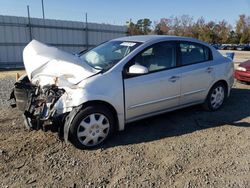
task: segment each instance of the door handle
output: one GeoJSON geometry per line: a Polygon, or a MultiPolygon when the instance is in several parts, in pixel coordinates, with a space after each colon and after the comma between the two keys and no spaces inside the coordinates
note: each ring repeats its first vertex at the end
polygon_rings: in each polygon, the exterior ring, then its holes
{"type": "Polygon", "coordinates": [[[212,67],[208,67],[205,71],[205,72],[210,73],[214,70],[213,69],[212,67]]]}
{"type": "Polygon", "coordinates": [[[174,83],[175,82],[181,77],[178,76],[173,76],[168,79],[169,81],[174,83]]]}

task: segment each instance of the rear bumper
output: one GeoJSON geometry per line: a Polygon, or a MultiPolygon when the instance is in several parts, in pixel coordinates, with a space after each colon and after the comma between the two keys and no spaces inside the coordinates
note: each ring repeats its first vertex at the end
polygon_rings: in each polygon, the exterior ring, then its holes
{"type": "Polygon", "coordinates": [[[248,71],[244,72],[242,71],[238,71],[236,70],[234,74],[234,76],[237,80],[241,81],[250,82],[250,72],[248,71]]]}

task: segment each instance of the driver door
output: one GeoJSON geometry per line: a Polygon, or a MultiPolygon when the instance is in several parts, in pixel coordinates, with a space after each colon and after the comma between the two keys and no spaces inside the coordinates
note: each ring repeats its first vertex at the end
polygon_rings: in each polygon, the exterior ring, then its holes
{"type": "Polygon", "coordinates": [[[125,66],[124,75],[125,104],[126,118],[127,122],[143,117],[152,115],[168,109],[176,107],[179,105],[180,91],[180,79],[181,75],[180,70],[177,66],[176,49],[176,44],[173,42],[162,42],[151,46],[140,53],[130,62],[125,66]],[[149,69],[147,74],[134,75],[130,75],[128,68],[135,64],[139,64],[149,69]]]}

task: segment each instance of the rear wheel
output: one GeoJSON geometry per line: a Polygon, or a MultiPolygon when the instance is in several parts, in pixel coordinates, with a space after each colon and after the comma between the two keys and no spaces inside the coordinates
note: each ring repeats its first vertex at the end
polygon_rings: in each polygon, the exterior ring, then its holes
{"type": "Polygon", "coordinates": [[[106,107],[101,105],[97,105],[95,106],[91,106],[87,107],[79,112],[75,117],[72,122],[72,124],[70,128],[70,134],[72,142],[76,147],[82,149],[95,147],[101,144],[109,138],[112,133],[113,133],[115,121],[112,112],[106,107]]]}
{"type": "Polygon", "coordinates": [[[219,109],[223,104],[225,100],[226,96],[226,88],[224,84],[220,82],[216,84],[215,84],[211,89],[204,104],[203,105],[204,108],[208,110],[214,111],[219,109]]]}

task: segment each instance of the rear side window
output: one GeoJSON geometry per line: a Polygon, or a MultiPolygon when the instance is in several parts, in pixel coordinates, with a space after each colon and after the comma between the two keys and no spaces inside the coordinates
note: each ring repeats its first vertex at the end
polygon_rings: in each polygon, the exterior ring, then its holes
{"type": "Polygon", "coordinates": [[[205,46],[196,43],[186,42],[182,42],[180,43],[180,47],[181,59],[182,65],[186,65],[198,63],[208,61],[212,59],[211,54],[211,52],[209,48],[205,46]]]}

